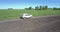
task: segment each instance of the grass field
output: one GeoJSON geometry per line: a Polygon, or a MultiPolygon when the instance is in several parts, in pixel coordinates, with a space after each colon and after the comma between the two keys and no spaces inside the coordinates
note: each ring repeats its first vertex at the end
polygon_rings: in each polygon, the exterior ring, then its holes
{"type": "Polygon", "coordinates": [[[34,16],[39,16],[52,15],[59,15],[60,14],[60,10],[0,10],[0,20],[7,19],[15,18],[19,18],[23,13],[28,13],[33,15],[34,16]]]}

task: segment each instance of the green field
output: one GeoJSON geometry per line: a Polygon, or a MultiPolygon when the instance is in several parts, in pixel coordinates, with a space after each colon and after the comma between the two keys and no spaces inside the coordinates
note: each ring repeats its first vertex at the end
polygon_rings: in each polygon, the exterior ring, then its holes
{"type": "Polygon", "coordinates": [[[15,18],[19,18],[23,13],[28,13],[33,15],[34,16],[39,16],[52,15],[59,15],[60,14],[60,10],[19,10],[15,9],[17,10],[0,10],[0,20],[7,19],[15,18]]]}

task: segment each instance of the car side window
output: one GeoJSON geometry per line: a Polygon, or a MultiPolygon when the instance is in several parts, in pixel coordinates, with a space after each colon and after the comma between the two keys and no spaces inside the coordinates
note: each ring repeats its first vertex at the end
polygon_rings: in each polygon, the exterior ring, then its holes
{"type": "Polygon", "coordinates": [[[28,14],[24,16],[30,16],[28,14]]]}

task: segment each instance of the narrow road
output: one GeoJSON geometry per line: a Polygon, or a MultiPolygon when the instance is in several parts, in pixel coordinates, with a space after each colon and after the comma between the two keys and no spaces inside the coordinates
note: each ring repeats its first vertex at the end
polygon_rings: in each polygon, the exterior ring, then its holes
{"type": "Polygon", "coordinates": [[[60,32],[60,16],[50,16],[48,17],[34,17],[31,19],[14,19],[8,20],[0,21],[0,32],[60,32]]]}

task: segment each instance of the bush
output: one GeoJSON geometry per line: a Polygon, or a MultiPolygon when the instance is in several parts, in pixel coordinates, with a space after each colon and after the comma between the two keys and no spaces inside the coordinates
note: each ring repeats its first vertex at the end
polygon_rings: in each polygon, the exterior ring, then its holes
{"type": "Polygon", "coordinates": [[[14,8],[8,8],[8,10],[12,10],[14,8]]]}
{"type": "Polygon", "coordinates": [[[53,8],[53,10],[60,10],[60,8],[53,8]]]}

